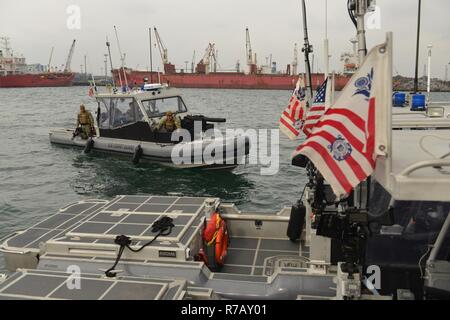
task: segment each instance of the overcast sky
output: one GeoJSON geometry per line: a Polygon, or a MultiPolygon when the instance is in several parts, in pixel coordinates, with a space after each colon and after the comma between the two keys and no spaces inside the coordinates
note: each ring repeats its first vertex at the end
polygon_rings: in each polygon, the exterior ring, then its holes
{"type": "MultiPolygon", "coordinates": [[[[126,1],[86,0],[41,0],[37,1],[21,0],[10,1],[0,0],[0,35],[9,37],[14,51],[23,54],[29,63],[47,64],[52,45],[55,47],[52,65],[64,65],[72,39],[78,40],[71,68],[78,72],[86,54],[88,58],[88,71],[99,73],[104,64],[105,39],[108,35],[112,45],[113,62],[118,66],[119,56],[112,26],[117,25],[122,49],[126,54],[126,65],[132,68],[146,69],[149,65],[148,27],[156,26],[168,50],[169,60],[179,68],[185,67],[184,61],[192,61],[193,50],[197,50],[196,63],[201,58],[209,42],[214,42],[219,52],[219,63],[222,68],[233,69],[238,59],[245,67],[245,26],[250,28],[253,52],[257,53],[259,64],[264,63],[271,53],[280,68],[285,69],[287,64],[293,61],[293,43],[303,44],[303,32],[301,28],[301,9],[299,0],[130,0],[126,1]],[[67,29],[67,8],[71,5],[78,5],[81,10],[81,29],[67,29]]],[[[417,9],[417,0],[376,0],[381,12],[381,29],[367,31],[368,47],[383,41],[387,31],[394,31],[394,73],[413,76],[417,9]]],[[[445,67],[450,61],[450,0],[424,0],[422,6],[421,57],[419,75],[423,74],[423,66],[426,62],[427,44],[433,44],[432,76],[443,78],[445,67]]],[[[356,33],[346,11],[347,0],[328,0],[328,36],[330,40],[331,68],[341,72],[340,53],[351,50],[350,40],[356,33]]],[[[310,40],[314,47],[316,69],[323,70],[323,40],[325,32],[325,0],[307,0],[310,36],[310,40]]],[[[161,60],[158,52],[154,50],[154,63],[161,68],[161,60]]],[[[305,69],[300,62],[300,70],[305,69]]]]}

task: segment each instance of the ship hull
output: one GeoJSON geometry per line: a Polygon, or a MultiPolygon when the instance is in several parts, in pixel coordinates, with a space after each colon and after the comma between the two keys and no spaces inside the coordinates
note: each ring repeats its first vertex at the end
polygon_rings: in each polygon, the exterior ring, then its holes
{"type": "MultiPolygon", "coordinates": [[[[220,73],[198,74],[192,73],[158,74],[154,72],[140,71],[125,69],[128,85],[133,86],[141,86],[145,77],[151,82],[155,82],[168,83],[172,86],[180,88],[206,88],[229,89],[263,89],[286,90],[292,90],[295,86],[298,76],[267,74],[248,75],[241,73],[220,73]]],[[[335,75],[335,89],[340,90],[346,85],[350,77],[342,75],[335,75]]],[[[312,74],[312,86],[315,88],[323,82],[324,78],[324,74],[312,74]]],[[[122,79],[124,85],[124,77],[122,72],[119,78],[118,70],[114,70],[114,79],[118,85],[122,79]]]]}
{"type": "Polygon", "coordinates": [[[33,87],[62,87],[71,86],[73,82],[74,77],[74,73],[44,73],[40,74],[18,74],[12,75],[0,76],[0,88],[8,88],[33,87]]]}

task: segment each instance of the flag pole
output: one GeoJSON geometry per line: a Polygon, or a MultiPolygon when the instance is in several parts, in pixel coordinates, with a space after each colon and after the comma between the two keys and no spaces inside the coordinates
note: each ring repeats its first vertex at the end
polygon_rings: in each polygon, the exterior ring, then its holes
{"type": "MultiPolygon", "coordinates": [[[[108,37],[106,37],[106,45],[108,49],[108,52],[110,63],[111,70],[113,85],[115,91],[117,89],[115,79],[114,81],[113,65],[111,53],[110,46],[110,42],[108,41],[108,37]]],[[[118,71],[120,85],[122,88],[122,83],[120,73],[120,69],[119,72],[118,71]]]]}
{"type": "Polygon", "coordinates": [[[153,64],[152,57],[152,41],[151,28],[149,28],[149,47],[150,63],[150,83],[152,83],[153,64]]]}
{"type": "Polygon", "coordinates": [[[325,66],[324,75],[324,81],[329,75],[329,48],[328,31],[327,18],[328,18],[327,14],[328,10],[328,0],[325,0],[325,30],[324,49],[325,66]]]}
{"type": "Polygon", "coordinates": [[[313,52],[312,44],[310,46],[309,42],[307,26],[306,5],[305,0],[302,0],[303,23],[304,37],[304,46],[302,49],[303,54],[304,52],[305,60],[306,83],[305,86],[307,90],[307,94],[309,91],[309,96],[307,100],[309,103],[313,96],[312,83],[311,67],[310,66],[309,54],[313,52]]]}

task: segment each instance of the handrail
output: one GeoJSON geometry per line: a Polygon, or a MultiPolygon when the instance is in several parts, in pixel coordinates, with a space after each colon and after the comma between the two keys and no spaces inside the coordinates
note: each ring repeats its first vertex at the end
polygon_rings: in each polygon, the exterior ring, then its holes
{"type": "Polygon", "coordinates": [[[418,111],[413,113],[411,112],[404,112],[392,113],[392,116],[403,116],[401,115],[410,116],[414,116],[421,115],[426,118],[428,118],[426,112],[422,111],[418,111]]]}
{"type": "Polygon", "coordinates": [[[428,106],[441,105],[445,105],[450,106],[450,101],[433,101],[429,103],[428,106]]]}
{"type": "Polygon", "coordinates": [[[413,172],[420,169],[428,167],[441,167],[445,166],[446,167],[450,167],[450,160],[441,159],[437,159],[435,160],[431,160],[421,161],[413,164],[404,169],[399,175],[402,176],[408,176],[413,172]]]}
{"type": "Polygon", "coordinates": [[[433,246],[433,248],[430,253],[429,259],[428,259],[427,263],[429,263],[436,260],[437,255],[442,245],[450,227],[450,212],[447,216],[443,226],[433,246]]]}

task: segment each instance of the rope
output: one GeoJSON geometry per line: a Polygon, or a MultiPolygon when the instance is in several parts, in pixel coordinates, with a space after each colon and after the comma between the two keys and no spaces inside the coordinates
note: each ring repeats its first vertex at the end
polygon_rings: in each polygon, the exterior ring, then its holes
{"type": "Polygon", "coordinates": [[[115,238],[114,243],[120,246],[114,265],[104,272],[107,277],[115,277],[117,273],[112,272],[116,267],[120,260],[122,255],[125,248],[127,248],[131,251],[136,253],[142,251],[146,247],[152,244],[158,237],[162,236],[166,236],[171,233],[174,226],[172,218],[165,216],[158,220],[153,223],[151,231],[154,233],[158,232],[153,239],[143,245],[137,249],[132,248],[131,245],[132,242],[130,237],[124,235],[120,235],[115,238]]]}

